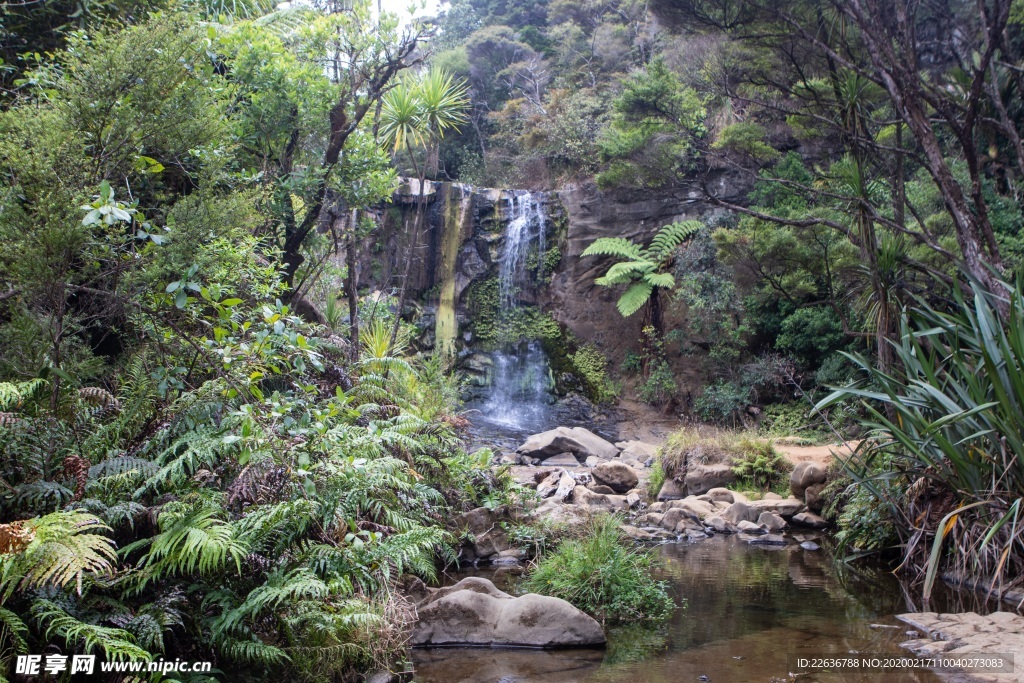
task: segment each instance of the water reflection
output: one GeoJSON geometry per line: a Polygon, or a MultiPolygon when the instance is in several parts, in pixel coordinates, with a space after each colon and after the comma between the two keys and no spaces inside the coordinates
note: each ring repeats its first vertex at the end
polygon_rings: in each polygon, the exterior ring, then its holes
{"type": "MultiPolygon", "coordinates": [[[[897,644],[906,639],[906,627],[873,629],[871,625],[898,626],[891,615],[907,609],[897,579],[883,572],[867,577],[838,569],[823,551],[805,551],[795,544],[783,549],[752,548],[736,537],[718,537],[693,544],[660,546],[662,573],[679,601],[686,603],[663,628],[654,630],[625,629],[611,632],[609,648],[603,652],[573,650],[560,652],[477,650],[416,651],[417,681],[424,683],[497,683],[674,683],[703,680],[720,683],[789,681],[789,656],[856,653],[902,653],[897,644]]],[[[798,677],[800,682],[906,681],[910,683],[930,683],[941,679],[928,671],[899,673],[817,673],[798,677]]]]}

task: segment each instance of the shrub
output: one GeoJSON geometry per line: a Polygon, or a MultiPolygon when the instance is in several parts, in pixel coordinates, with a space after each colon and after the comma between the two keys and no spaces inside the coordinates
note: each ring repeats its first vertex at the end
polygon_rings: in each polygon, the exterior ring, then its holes
{"type": "Polygon", "coordinates": [[[743,438],[736,443],[738,455],[734,457],[734,463],[733,472],[741,482],[748,484],[756,489],[769,490],[782,486],[788,481],[788,476],[792,468],[790,464],[769,442],[750,438],[743,438]]]}
{"type": "Polygon", "coordinates": [[[629,546],[619,530],[620,518],[616,516],[602,516],[593,520],[584,539],[565,542],[558,549],[542,558],[523,584],[526,590],[561,598],[605,623],[655,621],[666,619],[675,606],[666,589],[666,584],[653,578],[651,572],[654,556],[652,552],[629,546]]]}
{"type": "Polygon", "coordinates": [[[587,390],[587,394],[598,403],[612,403],[616,397],[616,392],[607,375],[607,359],[593,344],[587,343],[577,349],[574,353],[570,354],[570,358],[575,369],[575,373],[581,380],[587,390]]]}
{"type": "Polygon", "coordinates": [[[674,398],[678,390],[671,368],[666,360],[659,359],[651,363],[649,374],[645,380],[638,388],[638,394],[641,400],[652,405],[664,405],[674,398]]]}
{"type": "Polygon", "coordinates": [[[659,458],[652,467],[647,484],[647,492],[650,499],[656,498],[667,478],[664,468],[659,458]]]}
{"type": "Polygon", "coordinates": [[[707,386],[702,393],[694,402],[694,410],[700,418],[710,422],[719,423],[727,421],[748,405],[750,391],[735,383],[720,380],[714,384],[707,386]]]}

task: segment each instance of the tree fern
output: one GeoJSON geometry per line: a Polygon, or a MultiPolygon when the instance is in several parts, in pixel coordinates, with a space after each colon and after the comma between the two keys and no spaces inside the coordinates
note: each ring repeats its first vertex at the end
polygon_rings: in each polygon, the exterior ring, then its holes
{"type": "Polygon", "coordinates": [[[595,283],[602,286],[630,285],[617,301],[617,310],[625,317],[632,316],[654,297],[658,288],[672,289],[675,285],[674,276],[665,270],[670,264],[676,249],[688,238],[701,229],[702,224],[697,221],[683,221],[662,226],[646,248],[624,238],[597,238],[580,256],[612,256],[623,260],[610,266],[604,275],[595,279],[595,283]]]}
{"type": "Polygon", "coordinates": [[[633,284],[626,290],[616,303],[616,306],[622,316],[628,317],[633,315],[645,305],[649,299],[653,290],[653,286],[649,283],[645,281],[633,284]]]}

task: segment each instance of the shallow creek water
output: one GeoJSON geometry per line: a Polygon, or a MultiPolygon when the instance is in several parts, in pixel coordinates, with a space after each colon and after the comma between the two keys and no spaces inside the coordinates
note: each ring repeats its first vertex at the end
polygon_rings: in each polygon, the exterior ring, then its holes
{"type": "MultiPolygon", "coordinates": [[[[782,549],[749,546],[737,537],[720,536],[691,544],[667,544],[658,547],[662,574],[679,602],[686,602],[662,628],[612,630],[607,650],[565,650],[561,651],[462,649],[416,650],[414,656],[417,682],[426,683],[683,683],[707,680],[712,683],[787,682],[791,656],[819,656],[852,652],[906,654],[898,646],[909,630],[890,615],[914,610],[895,577],[883,571],[857,575],[832,563],[825,548],[808,552],[794,543],[782,549]],[[879,624],[899,627],[878,629],[879,624]]],[[[929,683],[943,680],[929,671],[897,673],[816,673],[799,676],[799,682],[905,681],[909,683],[929,683]]],[[[503,589],[501,577],[482,569],[472,573],[492,578],[503,589]]],[[[945,610],[950,604],[933,604],[932,609],[945,610]]]]}

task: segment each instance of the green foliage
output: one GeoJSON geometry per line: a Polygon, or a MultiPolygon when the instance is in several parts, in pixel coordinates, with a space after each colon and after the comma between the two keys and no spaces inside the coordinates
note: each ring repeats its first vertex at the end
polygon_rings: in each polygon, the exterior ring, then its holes
{"type": "Polygon", "coordinates": [[[563,543],[553,552],[544,556],[528,576],[523,586],[525,590],[562,598],[604,622],[621,622],[660,621],[667,618],[675,606],[664,585],[651,576],[654,557],[651,551],[631,548],[619,530],[620,520],[613,516],[602,516],[593,521],[585,538],[563,543]]]}
{"type": "Polygon", "coordinates": [[[617,394],[611,383],[606,371],[608,361],[602,353],[592,344],[585,344],[569,355],[576,373],[585,386],[587,395],[595,398],[598,403],[609,403],[615,400],[617,394]]]}
{"type": "Polygon", "coordinates": [[[602,158],[609,163],[609,168],[598,175],[597,180],[601,186],[659,187],[677,179],[690,168],[694,153],[692,141],[704,134],[705,99],[695,90],[681,83],[659,58],[626,79],[621,94],[613,101],[614,118],[599,142],[602,158]]]}
{"type": "Polygon", "coordinates": [[[790,473],[792,466],[784,456],[774,449],[771,442],[747,438],[739,441],[736,445],[738,453],[734,458],[733,472],[741,483],[757,490],[772,490],[788,486],[790,473]]]}
{"type": "Polygon", "coordinates": [[[678,392],[678,388],[673,371],[667,361],[662,358],[658,358],[649,365],[648,372],[642,383],[637,386],[637,395],[642,401],[654,405],[664,405],[673,399],[678,392]]]}
{"type": "Polygon", "coordinates": [[[654,463],[649,474],[647,485],[647,491],[648,497],[652,500],[656,500],[667,478],[664,466],[663,466],[659,457],[654,463]]]}
{"type": "Polygon", "coordinates": [[[645,248],[623,238],[598,238],[582,252],[581,257],[596,256],[612,256],[621,260],[611,266],[605,274],[595,280],[596,284],[605,286],[630,285],[617,301],[617,308],[624,317],[632,316],[650,300],[656,288],[672,289],[675,285],[674,276],[664,270],[672,259],[677,247],[702,228],[702,224],[696,221],[684,221],[663,226],[645,248]]]}
{"type": "MultiPolygon", "coordinates": [[[[906,562],[919,568],[925,576],[925,594],[929,594],[940,567],[952,564],[998,579],[1001,574],[1018,572],[1024,555],[1016,501],[1024,491],[1024,469],[1019,465],[1023,449],[1020,402],[1024,388],[1024,304],[1019,283],[1003,296],[991,293],[973,281],[969,289],[955,289],[955,307],[944,311],[919,300],[900,321],[900,338],[894,349],[899,364],[897,373],[887,375],[861,356],[850,356],[866,381],[838,390],[818,404],[823,408],[842,400],[860,400],[868,414],[863,423],[871,435],[862,445],[861,457],[850,464],[849,471],[861,492],[853,496],[856,502],[869,496],[895,523],[901,537],[918,526],[934,541],[926,559],[924,545],[908,544],[906,562]],[[940,513],[921,519],[919,509],[947,496],[940,513]]],[[[850,535],[857,538],[856,525],[850,535]]]]}
{"type": "Polygon", "coordinates": [[[768,162],[778,157],[779,153],[764,141],[765,131],[761,125],[753,122],[738,122],[730,125],[721,130],[712,146],[717,149],[721,149],[746,155],[759,162],[768,162]]]}
{"type": "Polygon", "coordinates": [[[749,390],[738,383],[720,380],[705,387],[700,395],[694,401],[694,410],[703,420],[716,423],[734,421],[736,417],[749,403],[749,390]]]}
{"type": "Polygon", "coordinates": [[[74,587],[80,594],[85,577],[111,573],[115,558],[112,540],[101,534],[87,532],[109,530],[104,524],[88,513],[75,512],[57,512],[22,523],[16,552],[8,552],[0,556],[0,591],[6,600],[17,590],[29,590],[46,587],[74,587]]]}
{"type": "Polygon", "coordinates": [[[809,367],[819,367],[823,360],[846,343],[846,339],[841,322],[832,309],[821,307],[798,309],[783,321],[776,345],[778,349],[791,353],[809,367]]]}

